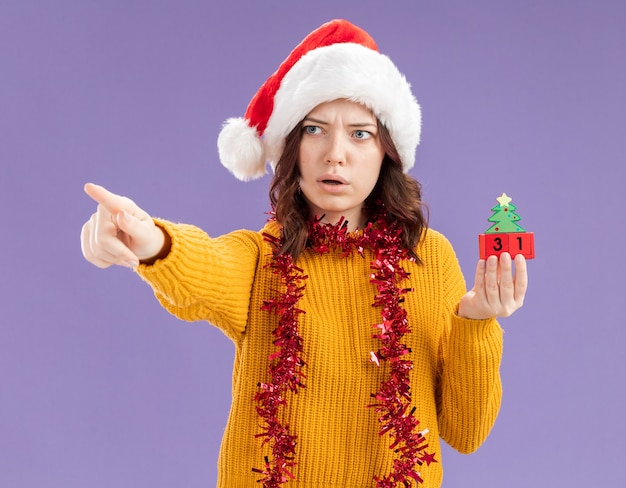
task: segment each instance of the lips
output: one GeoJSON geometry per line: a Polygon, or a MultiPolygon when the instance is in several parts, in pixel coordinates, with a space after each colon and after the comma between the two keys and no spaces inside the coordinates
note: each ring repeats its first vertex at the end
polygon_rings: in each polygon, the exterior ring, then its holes
{"type": "Polygon", "coordinates": [[[318,182],[330,185],[341,185],[349,183],[342,177],[338,175],[324,175],[317,179],[318,182]]]}

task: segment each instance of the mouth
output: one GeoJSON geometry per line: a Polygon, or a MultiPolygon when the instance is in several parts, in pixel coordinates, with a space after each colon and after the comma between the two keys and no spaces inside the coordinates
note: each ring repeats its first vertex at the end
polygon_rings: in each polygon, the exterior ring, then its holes
{"type": "Polygon", "coordinates": [[[338,186],[342,185],[347,184],[347,181],[343,178],[337,175],[324,175],[318,179],[319,182],[328,185],[338,186]]]}

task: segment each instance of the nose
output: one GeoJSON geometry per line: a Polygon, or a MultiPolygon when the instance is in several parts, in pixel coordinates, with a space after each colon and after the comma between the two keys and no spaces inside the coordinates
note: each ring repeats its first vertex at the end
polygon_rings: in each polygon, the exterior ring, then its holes
{"type": "Polygon", "coordinates": [[[325,164],[333,166],[337,165],[341,166],[346,163],[346,149],[345,142],[341,134],[334,134],[329,137],[328,142],[328,146],[325,157],[325,164]]]}

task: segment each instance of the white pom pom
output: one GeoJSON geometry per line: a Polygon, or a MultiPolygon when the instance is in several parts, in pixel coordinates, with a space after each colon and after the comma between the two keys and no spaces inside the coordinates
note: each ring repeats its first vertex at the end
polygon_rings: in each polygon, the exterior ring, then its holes
{"type": "Polygon", "coordinates": [[[266,174],[266,163],[264,146],[255,129],[250,127],[243,118],[230,118],[225,122],[219,135],[217,143],[220,160],[223,165],[239,180],[246,181],[259,178],[266,174]]]}

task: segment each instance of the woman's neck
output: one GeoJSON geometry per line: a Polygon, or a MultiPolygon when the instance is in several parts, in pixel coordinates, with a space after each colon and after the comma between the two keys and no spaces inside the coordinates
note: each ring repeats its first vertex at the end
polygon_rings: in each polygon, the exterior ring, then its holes
{"type": "Polygon", "coordinates": [[[346,225],[348,232],[353,232],[364,227],[367,222],[367,217],[363,211],[360,211],[358,215],[354,214],[350,215],[346,215],[333,213],[325,213],[320,220],[320,215],[312,217],[324,224],[337,225],[340,221],[346,225]]]}

